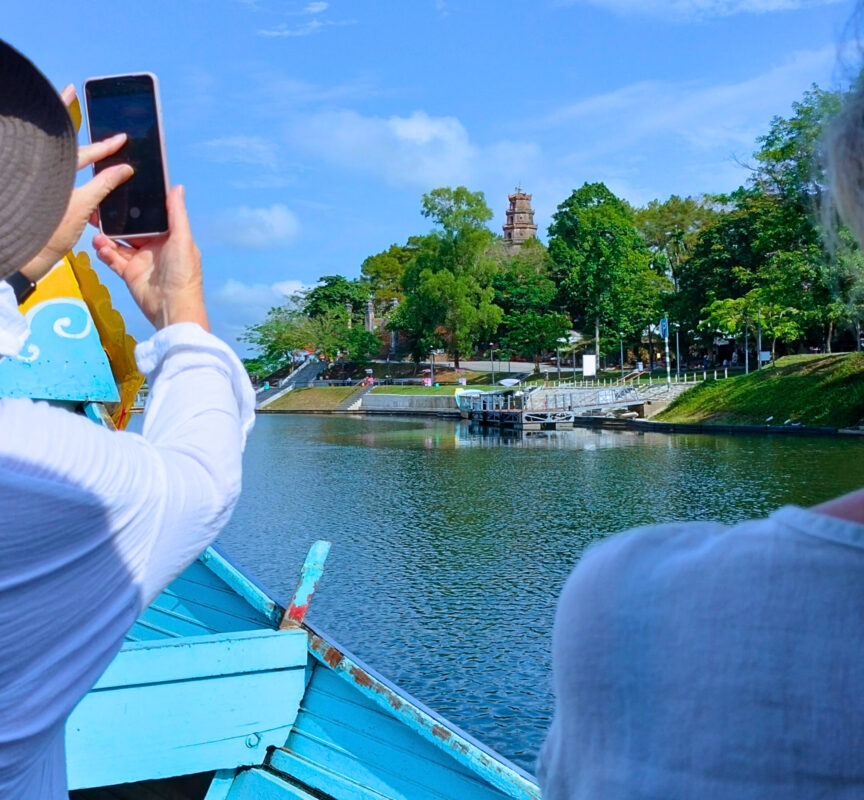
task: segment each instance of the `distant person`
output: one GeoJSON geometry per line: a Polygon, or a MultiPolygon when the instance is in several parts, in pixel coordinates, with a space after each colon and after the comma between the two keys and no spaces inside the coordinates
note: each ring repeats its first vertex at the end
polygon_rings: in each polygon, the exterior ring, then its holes
{"type": "MultiPolygon", "coordinates": [[[[786,505],[767,518],[728,526],[713,522],[672,523],[645,527],[618,535],[587,551],[565,585],[558,606],[553,639],[555,715],[538,763],[543,800],[791,800],[864,798],[864,489],[809,509],[786,505]]],[[[859,90],[836,123],[826,143],[830,154],[829,176],[837,208],[858,239],[864,243],[864,94],[859,90]]]]}
{"type": "MultiPolygon", "coordinates": [[[[0,797],[4,800],[59,800],[67,797],[63,731],[68,716],[116,654],[136,617],[215,537],[227,521],[240,491],[242,450],[253,421],[254,393],[241,363],[225,344],[210,334],[203,298],[200,256],[190,230],[181,186],[172,188],[168,198],[169,233],[134,248],[99,235],[92,240],[100,258],[124,280],[135,302],[159,331],[135,349],[139,367],[148,377],[150,392],[141,435],[109,431],[70,411],[24,399],[0,399],[0,744],[0,797]]],[[[0,41],[0,193],[6,200],[0,207],[0,358],[17,356],[29,335],[28,323],[19,311],[13,288],[5,279],[18,270],[36,282],[75,244],[100,201],[133,173],[128,164],[109,167],[73,192],[75,171],[120,150],[124,142],[114,139],[80,148],[66,106],[42,74],[17,51],[0,41]]],[[[75,96],[71,87],[62,94],[68,104],[75,96]]]]}

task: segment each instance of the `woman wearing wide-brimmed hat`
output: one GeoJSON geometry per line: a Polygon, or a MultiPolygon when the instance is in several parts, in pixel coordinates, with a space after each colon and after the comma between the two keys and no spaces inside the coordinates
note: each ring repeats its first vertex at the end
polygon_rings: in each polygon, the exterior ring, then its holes
{"type": "MultiPolygon", "coordinates": [[[[98,234],[93,241],[100,258],[124,280],[137,304],[158,330],[135,350],[137,359],[152,388],[142,435],[109,432],[68,411],[27,400],[0,399],[0,797],[17,800],[65,798],[64,726],[66,718],[114,656],[139,612],[213,540],[229,516],[240,490],[241,454],[254,415],[254,395],[242,365],[225,344],[210,334],[202,290],[200,257],[190,230],[181,187],[173,187],[168,196],[169,233],[134,249],[98,234]]],[[[110,167],[73,192],[76,170],[119,150],[123,137],[80,148],[64,102],[75,96],[69,89],[62,99],[29,60],[0,41],[0,357],[15,357],[28,337],[27,323],[18,310],[15,289],[5,279],[17,272],[36,282],[75,244],[101,199],[133,173],[127,165],[110,167]]]]}

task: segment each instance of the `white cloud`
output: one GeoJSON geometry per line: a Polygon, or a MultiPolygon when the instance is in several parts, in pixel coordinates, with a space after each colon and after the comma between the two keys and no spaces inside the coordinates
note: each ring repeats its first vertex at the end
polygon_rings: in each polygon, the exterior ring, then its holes
{"type": "Polygon", "coordinates": [[[270,284],[261,283],[255,284],[247,284],[235,279],[229,279],[212,295],[217,301],[228,305],[244,307],[269,308],[278,303],[282,302],[285,298],[310,288],[301,281],[297,280],[288,280],[280,281],[270,284]]]}
{"type": "Polygon", "coordinates": [[[534,144],[504,141],[485,147],[473,144],[464,126],[456,117],[434,117],[423,111],[415,111],[408,116],[374,117],[364,116],[354,111],[345,110],[314,114],[296,122],[290,134],[293,144],[338,166],[373,175],[396,187],[415,187],[426,188],[452,183],[468,183],[497,168],[519,162],[527,169],[529,163],[537,160],[539,152],[534,144]]]}
{"type": "Polygon", "coordinates": [[[228,210],[219,218],[213,234],[224,243],[247,249],[265,249],[281,247],[292,243],[300,233],[300,223],[295,214],[282,204],[275,204],[269,207],[259,208],[244,206],[228,210]]]}
{"type": "Polygon", "coordinates": [[[198,151],[204,157],[217,163],[241,163],[274,167],[277,161],[277,148],[275,143],[256,136],[235,135],[222,137],[204,142],[199,145],[198,151]]]}
{"type": "Polygon", "coordinates": [[[249,346],[238,341],[238,337],[243,334],[246,327],[262,321],[270,309],[285,303],[288,298],[299,292],[307,290],[312,287],[297,279],[288,279],[271,283],[246,283],[233,278],[226,281],[216,289],[207,293],[207,303],[215,333],[227,342],[232,343],[241,354],[248,354],[249,346]]]}
{"type": "Polygon", "coordinates": [[[307,4],[303,11],[308,14],[316,14],[324,12],[329,6],[329,2],[311,2],[307,4]]]}
{"type": "Polygon", "coordinates": [[[842,0],[561,0],[557,5],[573,5],[586,2],[612,11],[621,15],[655,16],[672,21],[681,22],[736,15],[741,13],[760,14],[773,12],[794,10],[842,2],[842,0]]]}
{"type": "Polygon", "coordinates": [[[291,26],[285,23],[281,24],[269,29],[261,29],[257,31],[258,35],[267,38],[281,38],[302,37],[322,32],[326,27],[342,27],[357,24],[357,20],[322,20],[317,18],[313,18],[299,25],[291,26]]]}

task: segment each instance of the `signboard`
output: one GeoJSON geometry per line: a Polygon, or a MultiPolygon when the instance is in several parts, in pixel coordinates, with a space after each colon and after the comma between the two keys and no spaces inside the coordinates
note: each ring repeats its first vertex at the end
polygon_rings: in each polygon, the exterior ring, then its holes
{"type": "Polygon", "coordinates": [[[583,377],[592,377],[597,375],[597,356],[593,354],[585,354],[583,357],[583,377]]]}
{"type": "Polygon", "coordinates": [[[669,331],[668,318],[662,318],[660,321],[660,334],[661,338],[666,339],[668,338],[669,331]]]}
{"type": "Polygon", "coordinates": [[[760,356],[760,361],[765,362],[769,362],[771,359],[771,355],[770,351],[760,351],[759,358],[760,356]]]}

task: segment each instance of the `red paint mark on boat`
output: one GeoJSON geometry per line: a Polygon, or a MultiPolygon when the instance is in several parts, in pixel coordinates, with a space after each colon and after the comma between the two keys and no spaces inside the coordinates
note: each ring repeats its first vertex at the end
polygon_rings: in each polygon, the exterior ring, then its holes
{"type": "Polygon", "coordinates": [[[373,688],[375,685],[371,677],[364,671],[356,667],[352,667],[350,670],[350,675],[357,685],[367,688],[373,688]]]}
{"type": "Polygon", "coordinates": [[[433,736],[434,736],[442,741],[446,741],[451,738],[452,733],[446,728],[438,724],[434,724],[432,728],[432,732],[433,736]]]}

